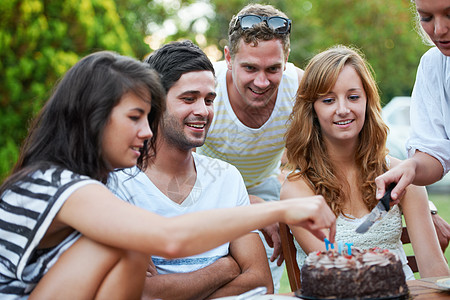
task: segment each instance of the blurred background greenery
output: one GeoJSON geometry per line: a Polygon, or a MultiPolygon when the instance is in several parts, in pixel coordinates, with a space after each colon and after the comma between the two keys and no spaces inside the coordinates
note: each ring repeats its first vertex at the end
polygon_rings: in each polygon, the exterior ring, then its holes
{"type": "MultiPolygon", "coordinates": [[[[55,82],[75,63],[83,56],[98,50],[111,50],[140,59],[164,43],[174,40],[189,38],[199,44],[213,60],[221,60],[223,48],[226,44],[228,21],[249,1],[237,0],[79,0],[9,0],[0,2],[0,182],[6,176],[16,160],[21,142],[26,134],[30,120],[34,117],[50,94],[55,82]]],[[[393,96],[410,94],[414,81],[415,73],[420,57],[426,50],[414,28],[413,12],[409,0],[371,0],[367,1],[349,0],[303,0],[283,1],[271,0],[271,4],[285,12],[293,21],[290,61],[303,68],[312,55],[337,43],[356,46],[362,50],[373,67],[380,87],[383,104],[387,103],[393,96]]]]}

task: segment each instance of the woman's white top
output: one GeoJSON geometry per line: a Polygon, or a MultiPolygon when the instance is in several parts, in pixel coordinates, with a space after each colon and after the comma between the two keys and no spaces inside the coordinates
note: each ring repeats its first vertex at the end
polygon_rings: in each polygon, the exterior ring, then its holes
{"type": "Polygon", "coordinates": [[[444,171],[443,175],[447,173],[450,169],[450,61],[450,57],[442,54],[437,47],[433,47],[422,56],[417,72],[416,80],[412,94],[410,117],[411,121],[410,138],[406,145],[409,156],[412,156],[416,150],[427,153],[439,160],[443,167],[444,171]]]}

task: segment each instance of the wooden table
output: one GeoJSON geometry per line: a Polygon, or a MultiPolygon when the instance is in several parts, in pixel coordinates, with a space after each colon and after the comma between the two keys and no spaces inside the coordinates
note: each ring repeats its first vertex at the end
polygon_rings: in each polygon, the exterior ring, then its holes
{"type": "Polygon", "coordinates": [[[436,277],[413,280],[407,281],[408,286],[410,291],[411,298],[414,300],[441,300],[445,299],[450,300],[450,290],[445,290],[436,285],[435,282],[440,279],[446,278],[447,276],[444,277],[436,277]]]}

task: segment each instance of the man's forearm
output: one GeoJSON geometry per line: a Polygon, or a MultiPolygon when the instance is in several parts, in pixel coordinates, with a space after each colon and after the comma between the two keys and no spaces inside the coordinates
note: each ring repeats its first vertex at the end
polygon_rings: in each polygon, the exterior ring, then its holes
{"type": "Polygon", "coordinates": [[[245,272],[247,273],[243,273],[211,294],[206,298],[213,299],[227,296],[232,295],[238,295],[242,293],[246,292],[257,287],[264,286],[267,288],[267,293],[272,295],[273,291],[273,284],[271,276],[267,276],[266,278],[259,278],[250,272],[245,272]],[[265,280],[269,278],[271,280],[265,280]]]}
{"type": "Polygon", "coordinates": [[[204,299],[216,290],[229,282],[239,275],[240,271],[239,267],[231,256],[227,256],[217,260],[216,262],[202,269],[187,273],[180,273],[157,275],[146,278],[142,299],[204,299]]]}
{"type": "Polygon", "coordinates": [[[250,233],[235,240],[230,243],[230,253],[238,263],[242,271],[241,274],[231,281],[215,291],[214,293],[208,296],[209,299],[240,294],[257,287],[263,286],[267,287],[268,293],[273,293],[273,284],[269,266],[267,262],[266,252],[258,234],[254,233],[250,233]]]}

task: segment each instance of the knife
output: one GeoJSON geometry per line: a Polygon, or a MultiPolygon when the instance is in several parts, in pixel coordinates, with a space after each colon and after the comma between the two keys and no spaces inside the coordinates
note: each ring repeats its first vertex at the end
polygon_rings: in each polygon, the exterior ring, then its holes
{"type": "Polygon", "coordinates": [[[394,188],[396,184],[395,183],[391,183],[387,188],[385,193],[383,197],[379,200],[378,204],[374,207],[367,217],[367,219],[360,225],[356,228],[356,232],[359,233],[363,233],[367,232],[370,227],[376,222],[383,218],[385,214],[389,211],[390,208],[391,194],[392,189],[394,188]]]}

